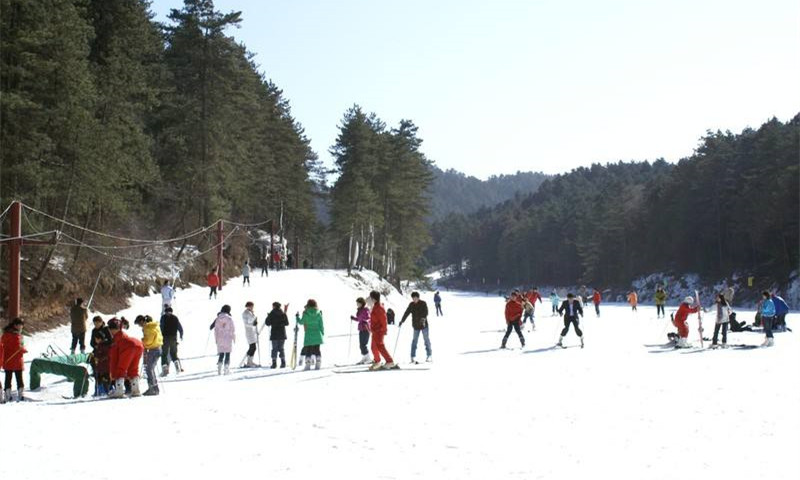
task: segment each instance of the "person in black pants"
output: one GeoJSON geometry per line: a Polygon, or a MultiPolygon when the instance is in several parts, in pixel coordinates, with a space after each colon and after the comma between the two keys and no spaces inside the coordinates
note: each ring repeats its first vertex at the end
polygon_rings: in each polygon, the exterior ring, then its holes
{"type": "Polygon", "coordinates": [[[569,330],[570,324],[574,324],[575,330],[581,342],[581,349],[584,346],[583,335],[579,325],[579,316],[583,317],[583,311],[580,302],[577,301],[572,293],[568,293],[567,298],[558,309],[558,313],[564,315],[564,327],[561,333],[557,346],[564,348],[562,342],[569,330]]]}
{"type": "Polygon", "coordinates": [[[160,318],[160,326],[163,337],[163,344],[161,358],[162,371],[161,376],[163,377],[169,375],[169,364],[170,360],[175,364],[176,373],[184,372],[178,355],[178,337],[180,334],[180,341],[183,341],[184,332],[178,317],[174,315],[172,307],[166,307],[164,315],[160,318]]]}
{"type": "Polygon", "coordinates": [[[275,302],[272,304],[273,308],[267,316],[265,320],[265,325],[270,326],[270,339],[272,346],[271,353],[272,363],[270,368],[277,368],[277,357],[280,356],[281,362],[280,368],[285,368],[286,366],[284,345],[287,338],[286,328],[289,324],[288,318],[285,312],[288,307],[288,303],[282,311],[280,302],[275,302]]]}

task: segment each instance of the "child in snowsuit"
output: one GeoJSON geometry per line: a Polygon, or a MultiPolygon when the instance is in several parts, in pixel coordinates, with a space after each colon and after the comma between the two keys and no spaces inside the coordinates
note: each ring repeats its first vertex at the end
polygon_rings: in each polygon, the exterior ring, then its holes
{"type": "Polygon", "coordinates": [[[246,355],[245,367],[255,367],[259,365],[254,363],[254,356],[256,352],[258,339],[257,319],[253,311],[254,306],[253,302],[247,301],[245,309],[242,314],[246,338],[249,346],[246,355]]]}
{"type": "Polygon", "coordinates": [[[390,369],[398,368],[385,346],[384,339],[388,331],[387,320],[387,314],[380,302],[380,292],[372,290],[369,295],[368,304],[371,308],[370,315],[370,330],[372,334],[371,349],[373,356],[373,362],[369,368],[373,371],[381,368],[390,369]],[[385,362],[381,367],[381,356],[384,358],[385,362]]]}
{"type": "Polygon", "coordinates": [[[727,345],[727,334],[729,322],[730,310],[729,305],[722,292],[717,297],[716,302],[717,314],[711,348],[717,348],[718,336],[721,328],[722,332],[722,346],[724,349],[727,345]]]}
{"type": "Polygon", "coordinates": [[[579,327],[579,316],[583,317],[583,310],[579,301],[577,301],[572,293],[568,293],[567,298],[558,309],[558,313],[564,315],[564,327],[561,332],[557,346],[563,347],[563,340],[568,332],[569,330],[570,324],[574,324],[574,329],[580,340],[581,344],[581,348],[583,348],[584,342],[582,332],[579,327]]]}
{"type": "Polygon", "coordinates": [[[207,283],[210,289],[209,294],[209,300],[213,296],[216,300],[217,294],[217,290],[219,286],[220,282],[219,276],[217,274],[215,269],[208,274],[207,279],[207,283]]]}
{"type": "Polygon", "coordinates": [[[553,291],[550,296],[550,299],[552,307],[552,312],[551,316],[556,316],[558,315],[557,311],[559,306],[560,300],[560,299],[556,291],[553,291]]]}
{"type": "Polygon", "coordinates": [[[525,340],[520,327],[523,310],[522,301],[519,292],[514,291],[505,306],[505,317],[507,328],[501,344],[501,349],[505,349],[507,341],[512,331],[512,329],[515,330],[518,336],[522,347],[524,348],[525,344],[525,340]]]}
{"type": "Polygon", "coordinates": [[[321,352],[320,347],[323,342],[324,326],[321,311],[319,311],[315,300],[309,299],[304,309],[302,318],[297,314],[297,323],[304,326],[304,335],[305,363],[304,370],[309,370],[313,360],[315,370],[319,370],[321,366],[321,352]]]}
{"type": "Polygon", "coordinates": [[[122,398],[125,393],[125,381],[129,379],[131,388],[130,392],[132,397],[137,397],[141,395],[139,384],[139,365],[144,349],[142,342],[125,334],[121,327],[121,321],[113,318],[107,323],[113,339],[109,354],[110,375],[115,386],[113,392],[109,394],[109,398],[122,398]]]}
{"type": "Polygon", "coordinates": [[[234,323],[231,316],[231,307],[225,304],[211,326],[214,331],[215,341],[217,346],[218,360],[217,366],[219,375],[223,373],[223,366],[225,375],[230,374],[230,356],[235,338],[235,330],[234,323]]]}
{"type": "Polygon", "coordinates": [[[109,352],[112,341],[112,337],[101,316],[94,316],[93,321],[94,327],[91,333],[90,345],[93,349],[90,359],[90,362],[93,368],[93,374],[95,378],[96,389],[95,394],[96,396],[108,394],[110,387],[109,360],[109,352]]]}
{"type": "Polygon", "coordinates": [[[678,336],[679,336],[676,347],[684,348],[688,346],[687,341],[689,330],[687,323],[688,315],[692,313],[697,313],[700,309],[699,305],[693,307],[691,306],[694,301],[693,297],[687,296],[681,304],[673,319],[673,323],[678,330],[678,336]]]}
{"type": "Polygon", "coordinates": [[[12,381],[12,377],[16,378],[17,391],[17,401],[24,400],[23,394],[24,388],[23,374],[24,366],[23,355],[28,352],[24,347],[22,336],[22,330],[24,326],[24,322],[19,318],[15,318],[4,328],[4,332],[0,338],[0,343],[2,343],[3,356],[2,365],[5,373],[4,392],[4,396],[0,396],[0,401],[4,403],[12,400],[12,392],[11,387],[12,381]]]}
{"type": "Polygon", "coordinates": [[[600,315],[600,304],[602,300],[602,297],[600,293],[597,289],[594,289],[592,299],[594,304],[596,315],[598,318],[600,315]]]}
{"type": "Polygon", "coordinates": [[[139,315],[136,319],[134,323],[140,326],[143,332],[142,342],[144,349],[144,362],[148,385],[148,389],[144,392],[143,396],[154,396],[159,394],[158,382],[156,372],[156,368],[161,357],[161,348],[163,344],[163,336],[159,326],[149,315],[143,316],[139,315]]]}
{"type": "Polygon", "coordinates": [[[366,301],[361,297],[356,299],[357,305],[357,311],[355,316],[351,316],[351,320],[358,322],[359,345],[362,356],[361,360],[357,363],[362,364],[366,364],[370,362],[369,352],[367,347],[370,336],[370,330],[369,326],[370,314],[369,310],[366,306],[366,301]]]}
{"type": "Polygon", "coordinates": [[[273,309],[268,315],[265,321],[265,325],[270,326],[271,355],[272,363],[270,368],[274,369],[277,368],[277,359],[280,355],[281,363],[280,368],[286,368],[285,352],[284,347],[287,337],[286,328],[289,324],[288,318],[285,312],[288,305],[282,311],[280,302],[272,302],[273,309]]]}

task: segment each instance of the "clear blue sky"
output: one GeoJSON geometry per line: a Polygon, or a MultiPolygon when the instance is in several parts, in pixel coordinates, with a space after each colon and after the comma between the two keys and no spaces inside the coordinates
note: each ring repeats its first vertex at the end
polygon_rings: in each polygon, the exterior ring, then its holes
{"type": "MultiPolygon", "coordinates": [[[[318,155],[327,162],[345,109],[357,103],[392,126],[405,117],[417,123],[425,154],[443,169],[453,168],[478,177],[529,170],[557,173],[590,163],[663,158],[673,162],[691,154],[706,129],[738,131],[747,126],[756,127],[774,115],[785,122],[800,111],[800,0],[659,1],[415,0],[391,1],[366,0],[215,0],[218,11],[242,10],[242,26],[227,32],[248,46],[263,72],[283,90],[318,155]]],[[[181,8],[182,0],[154,0],[152,10],[163,21],[171,8],[181,8]]]]}

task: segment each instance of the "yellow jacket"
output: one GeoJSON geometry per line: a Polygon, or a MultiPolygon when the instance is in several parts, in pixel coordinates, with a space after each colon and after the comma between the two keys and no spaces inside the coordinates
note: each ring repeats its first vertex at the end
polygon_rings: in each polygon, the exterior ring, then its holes
{"type": "Polygon", "coordinates": [[[158,323],[154,322],[148,322],[143,325],[143,336],[142,341],[144,348],[148,350],[161,347],[163,344],[163,337],[158,323]]]}

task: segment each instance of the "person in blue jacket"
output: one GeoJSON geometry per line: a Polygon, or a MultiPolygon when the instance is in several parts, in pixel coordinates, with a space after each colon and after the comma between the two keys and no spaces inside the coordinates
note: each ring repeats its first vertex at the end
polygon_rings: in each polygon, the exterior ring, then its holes
{"type": "Polygon", "coordinates": [[[763,291],[762,294],[763,299],[761,305],[761,318],[765,334],[765,342],[760,346],[765,347],[772,346],[774,343],[772,328],[774,321],[776,312],[775,311],[775,305],[768,291],[763,291]]]}
{"type": "Polygon", "coordinates": [[[785,317],[789,313],[789,309],[788,305],[783,298],[777,295],[773,294],[771,298],[774,304],[775,310],[775,319],[773,329],[777,331],[785,332],[786,328],[785,317]]]}
{"type": "Polygon", "coordinates": [[[434,297],[434,301],[436,313],[437,316],[441,316],[443,315],[441,305],[441,297],[439,291],[436,291],[434,297]]]}

